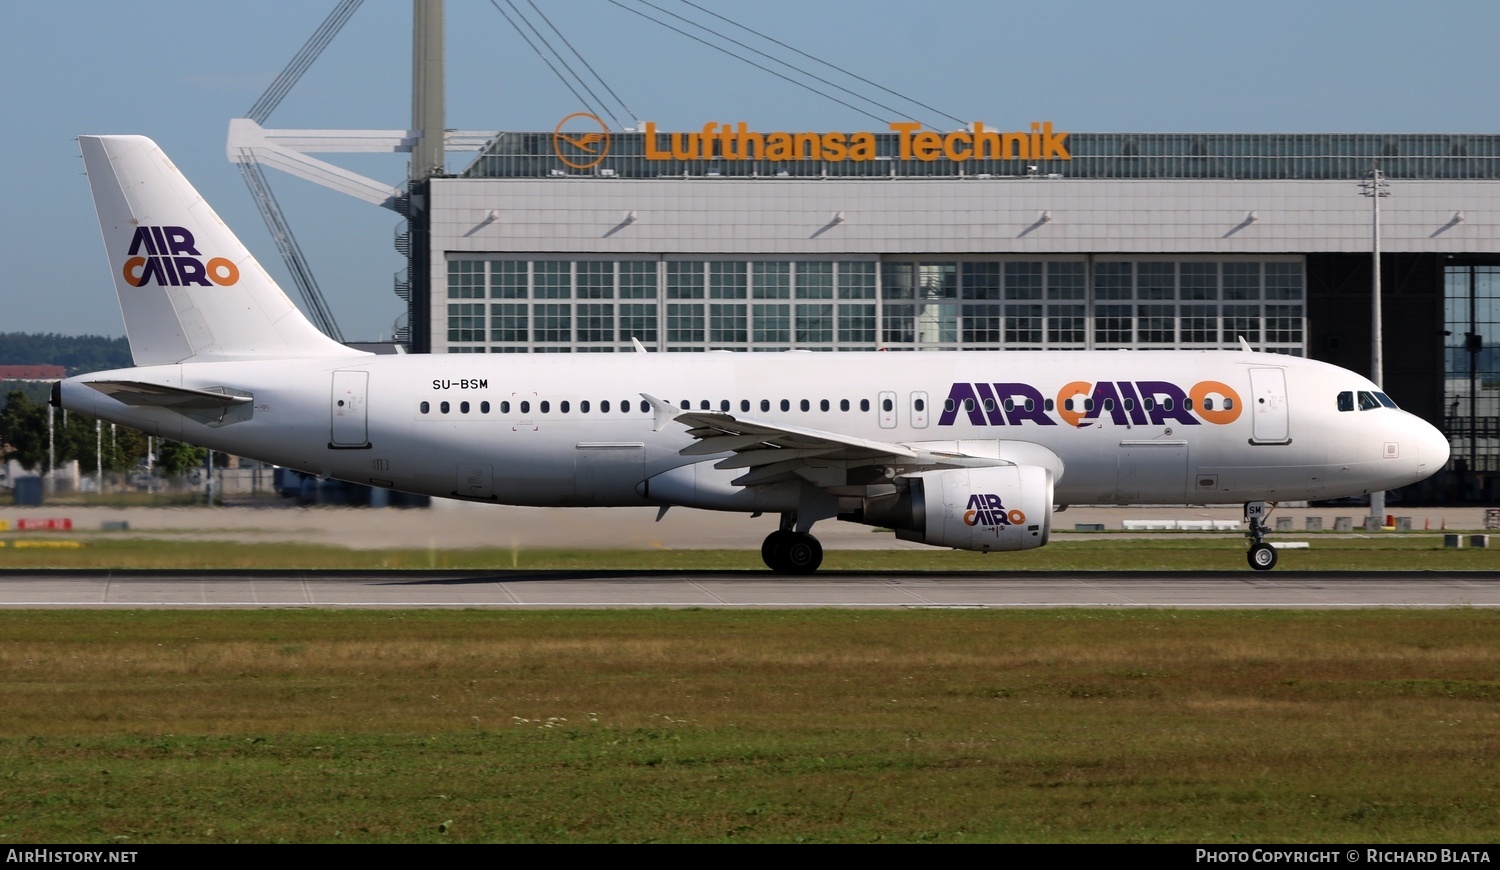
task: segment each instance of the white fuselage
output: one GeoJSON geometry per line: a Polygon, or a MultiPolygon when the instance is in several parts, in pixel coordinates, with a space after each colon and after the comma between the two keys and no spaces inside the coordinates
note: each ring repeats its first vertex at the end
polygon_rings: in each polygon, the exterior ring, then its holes
{"type": "MultiPolygon", "coordinates": [[[[733,353],[696,354],[368,356],[176,364],[97,373],[63,382],[62,406],[155,434],[334,478],[425,494],[525,505],[596,506],[680,503],[651,493],[644,481],[680,466],[724,458],[679,453],[695,441],[682,423],[659,419],[642,396],[652,395],[677,407],[934,450],[1032,461],[1037,444],[1060,459],[1055,503],[1216,503],[1336,497],[1392,488],[1423,479],[1447,462],[1447,440],[1427,422],[1392,407],[1340,411],[1339,393],[1378,392],[1366,379],[1334,366],[1284,356],[1244,352],[1165,352],[733,353]],[[85,384],[111,378],[252,396],[249,409],[224,421],[203,422],[173,410],[125,405],[85,384]]],[[[795,505],[701,498],[691,506],[794,511],[795,505]]],[[[726,488],[736,473],[715,471],[726,488]]]]}

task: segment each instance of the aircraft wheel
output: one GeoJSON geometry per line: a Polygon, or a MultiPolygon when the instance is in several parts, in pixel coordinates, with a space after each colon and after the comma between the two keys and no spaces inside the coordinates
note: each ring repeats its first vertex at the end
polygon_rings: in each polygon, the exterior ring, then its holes
{"type": "Polygon", "coordinates": [[[793,574],[813,574],[821,564],[823,557],[823,552],[820,542],[810,534],[794,533],[778,554],[783,567],[782,571],[793,574]]]}
{"type": "Polygon", "coordinates": [[[791,539],[797,537],[795,532],[784,530],[778,530],[767,536],[762,544],[761,551],[762,558],[767,567],[778,572],[786,572],[790,570],[787,564],[786,555],[791,539]]]}
{"type": "Polygon", "coordinates": [[[1250,548],[1247,555],[1248,563],[1252,569],[1260,571],[1270,570],[1275,567],[1278,557],[1277,550],[1269,544],[1257,543],[1250,548]]]}

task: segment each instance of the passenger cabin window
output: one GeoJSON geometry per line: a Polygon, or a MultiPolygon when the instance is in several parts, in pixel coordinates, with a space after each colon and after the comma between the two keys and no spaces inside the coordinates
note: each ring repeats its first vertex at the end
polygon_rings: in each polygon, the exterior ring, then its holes
{"type": "Polygon", "coordinates": [[[482,401],[480,405],[480,409],[481,413],[486,414],[490,413],[491,409],[491,404],[487,401],[482,401]]]}
{"type": "Polygon", "coordinates": [[[426,414],[430,413],[431,407],[429,401],[424,401],[420,403],[420,411],[422,414],[426,414]]]}
{"type": "Polygon", "coordinates": [[[799,404],[800,410],[806,412],[810,410],[810,405],[809,400],[805,399],[801,399],[799,404]]]}
{"type": "Polygon", "coordinates": [[[539,407],[540,413],[545,414],[550,413],[550,401],[544,400],[539,403],[539,407]]]}
{"type": "Polygon", "coordinates": [[[451,407],[449,401],[444,401],[440,403],[440,409],[441,413],[445,414],[449,413],[451,407]]]}
{"type": "Polygon", "coordinates": [[[860,402],[860,410],[863,412],[868,412],[870,409],[870,404],[868,399],[862,399],[860,402]]]}
{"type": "Polygon", "coordinates": [[[751,404],[749,400],[741,400],[740,404],[740,408],[741,412],[746,413],[750,412],[751,408],[751,404]]]}
{"type": "Polygon", "coordinates": [[[762,399],[760,402],[760,408],[761,412],[769,412],[771,408],[770,401],[766,399],[762,399]]]}
{"type": "Polygon", "coordinates": [[[847,413],[850,409],[850,403],[848,399],[844,399],[840,401],[840,410],[847,413]]]}
{"type": "Polygon", "coordinates": [[[460,412],[466,414],[470,413],[470,404],[467,400],[460,403],[460,412]]]}

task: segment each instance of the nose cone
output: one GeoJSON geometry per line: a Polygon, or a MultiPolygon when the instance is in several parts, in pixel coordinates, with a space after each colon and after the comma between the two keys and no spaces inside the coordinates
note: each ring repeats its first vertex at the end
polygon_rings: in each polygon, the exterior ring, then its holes
{"type": "Polygon", "coordinates": [[[1438,429],[1425,421],[1414,418],[1418,465],[1417,470],[1418,480],[1423,479],[1444,468],[1450,457],[1451,449],[1447,437],[1438,429]]]}

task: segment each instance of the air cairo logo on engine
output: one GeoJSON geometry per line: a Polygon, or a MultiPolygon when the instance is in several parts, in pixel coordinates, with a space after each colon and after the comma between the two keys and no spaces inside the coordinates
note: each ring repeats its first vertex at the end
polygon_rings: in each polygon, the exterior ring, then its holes
{"type": "Polygon", "coordinates": [[[240,276],[238,267],[228,259],[216,257],[203,262],[191,232],[180,226],[139,226],[136,230],[122,268],[123,279],[132,286],[139,287],[152,283],[162,286],[228,286],[236,284],[240,276]]]}
{"type": "Polygon", "coordinates": [[[562,162],[573,169],[584,170],[599,164],[607,156],[611,142],[608,127],[596,116],[587,112],[576,112],[564,118],[556,127],[552,136],[552,144],[554,152],[562,162]]]}
{"type": "Polygon", "coordinates": [[[1025,513],[1018,509],[1006,510],[999,495],[992,493],[972,493],[969,498],[962,522],[969,526],[997,527],[1011,525],[1020,525],[1026,522],[1025,513]]]}

